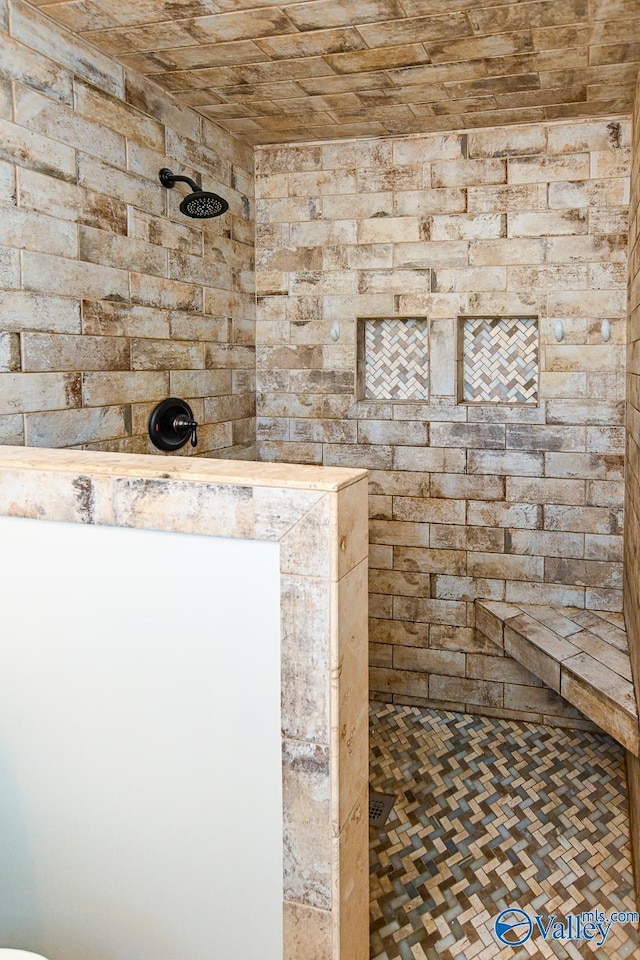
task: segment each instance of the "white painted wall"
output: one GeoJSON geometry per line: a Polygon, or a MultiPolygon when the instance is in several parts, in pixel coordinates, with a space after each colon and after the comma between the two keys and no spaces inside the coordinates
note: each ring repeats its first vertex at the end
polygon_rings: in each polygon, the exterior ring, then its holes
{"type": "Polygon", "coordinates": [[[279,549],[276,544],[0,517],[0,945],[34,950],[53,960],[282,960],[282,824],[280,707],[279,549]]]}

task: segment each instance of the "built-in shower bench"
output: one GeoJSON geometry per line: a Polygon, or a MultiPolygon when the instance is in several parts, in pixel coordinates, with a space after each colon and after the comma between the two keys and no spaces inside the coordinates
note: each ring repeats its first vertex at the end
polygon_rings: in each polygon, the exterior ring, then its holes
{"type": "Polygon", "coordinates": [[[560,695],[625,747],[626,757],[631,846],[637,902],[640,911],[640,730],[638,709],[631,669],[627,636],[623,614],[553,606],[476,600],[476,629],[560,695]]]}
{"type": "Polygon", "coordinates": [[[487,601],[476,601],[476,629],[613,737],[635,756],[640,756],[640,727],[623,614],[562,607],[487,601]]]}

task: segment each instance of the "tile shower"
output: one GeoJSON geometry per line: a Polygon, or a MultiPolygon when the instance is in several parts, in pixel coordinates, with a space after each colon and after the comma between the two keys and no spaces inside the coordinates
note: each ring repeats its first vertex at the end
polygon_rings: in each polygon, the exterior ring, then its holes
{"type": "Polygon", "coordinates": [[[188,397],[200,426],[198,453],[239,458],[253,455],[255,432],[253,150],[167,96],[147,81],[45,19],[38,12],[17,0],[11,6],[11,35],[2,32],[2,72],[0,76],[0,201],[3,205],[0,232],[0,443],[144,453],[154,452],[147,435],[148,418],[156,403],[170,395],[188,397]],[[227,197],[231,208],[223,219],[189,221],[179,211],[179,191],[164,191],[157,178],[161,167],[176,167],[227,197]]]}
{"type": "MultiPolygon", "coordinates": [[[[637,300],[637,212],[627,244],[630,168],[637,170],[633,210],[637,210],[639,148],[631,156],[630,118],[572,119],[417,136],[252,149],[62,29],[54,28],[20,0],[11,0],[11,35],[5,34],[0,89],[0,443],[151,453],[145,429],[151,407],[170,392],[184,395],[203,425],[198,455],[364,467],[370,470],[370,644],[372,697],[391,704],[394,717],[415,707],[483,714],[499,725],[521,720],[592,730],[589,720],[476,631],[475,599],[568,605],[616,614],[621,610],[625,432],[624,419],[628,251],[632,264],[627,461],[630,477],[638,477],[637,300]],[[156,171],[175,165],[230,198],[230,215],[207,224],[188,224],[177,214],[177,196],[163,202],[156,171]]],[[[638,675],[637,484],[627,487],[627,615],[636,679],[638,675]]],[[[0,0],[0,28],[7,29],[7,2],[0,0]]]]}
{"type": "Polygon", "coordinates": [[[260,459],[361,466],[370,469],[370,622],[372,695],[383,700],[580,725],[581,715],[512,660],[497,655],[474,630],[476,599],[565,604],[612,611],[621,610],[627,229],[631,130],[627,119],[562,122],[384,140],[257,149],[257,452],[260,459]],[[611,340],[602,339],[602,320],[611,321],[611,340]],[[329,336],[337,322],[341,339],[329,336]]]}
{"type": "Polygon", "coordinates": [[[453,133],[256,150],[255,281],[254,276],[254,159],[251,149],[157,91],[153,85],[58,28],[43,32],[39,13],[14,0],[2,84],[2,247],[0,433],[2,442],[150,453],[145,424],[153,404],[170,393],[185,396],[202,424],[200,454],[368,467],[371,472],[371,647],[373,692],[397,701],[484,710],[508,716],[580,719],[562,701],[482,644],[474,632],[474,599],[557,602],[613,610],[621,609],[626,275],[630,126],[628,118],[582,119],[453,133]],[[219,220],[184,223],[172,194],[166,209],[156,170],[176,164],[231,199],[230,213],[219,220]],[[610,320],[612,339],[604,343],[600,325],[610,320]]]}

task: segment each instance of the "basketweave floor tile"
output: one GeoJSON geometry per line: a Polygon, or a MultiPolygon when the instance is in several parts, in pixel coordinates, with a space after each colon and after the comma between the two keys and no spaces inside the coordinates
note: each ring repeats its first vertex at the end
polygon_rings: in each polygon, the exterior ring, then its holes
{"type": "Polygon", "coordinates": [[[640,957],[639,925],[629,922],[612,925],[602,947],[591,940],[545,940],[535,926],[531,938],[518,947],[502,945],[494,933],[494,920],[502,910],[513,907],[546,921],[553,913],[558,921],[588,911],[635,912],[629,844],[624,751],[607,735],[407,706],[374,703],[371,709],[371,789],[396,795],[396,803],[384,827],[370,831],[371,953],[372,960],[523,960],[527,958],[627,960],[640,957]]]}

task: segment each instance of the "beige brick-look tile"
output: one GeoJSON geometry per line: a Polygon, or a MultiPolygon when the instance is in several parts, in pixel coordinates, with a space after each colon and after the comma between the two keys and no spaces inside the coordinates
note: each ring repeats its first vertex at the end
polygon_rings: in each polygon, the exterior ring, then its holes
{"type": "Polygon", "coordinates": [[[536,687],[541,686],[541,682],[518,662],[510,657],[501,657],[474,654],[467,656],[467,676],[472,679],[491,680],[512,684],[516,684],[536,687]]]}
{"type": "Polygon", "coordinates": [[[0,334],[0,372],[9,372],[19,370],[21,364],[20,339],[17,334],[5,332],[0,334]]]}
{"type": "Polygon", "coordinates": [[[163,372],[146,373],[121,372],[99,373],[88,372],[83,375],[82,395],[83,405],[91,407],[100,407],[133,401],[153,400],[166,394],[167,388],[168,374],[163,372]]]}
{"type": "MultiPolygon", "coordinates": [[[[516,264],[529,264],[542,263],[545,258],[547,240],[537,239],[519,239],[475,240],[470,243],[469,250],[469,262],[471,266],[492,266],[498,262],[505,265],[516,264]]],[[[513,282],[513,275],[509,272],[508,277],[510,287],[513,282]]]]}
{"type": "Polygon", "coordinates": [[[545,580],[552,583],[566,583],[584,586],[622,589],[622,565],[604,561],[555,558],[545,560],[545,580]]]}
{"type": "Polygon", "coordinates": [[[22,367],[24,371],[81,370],[120,370],[129,368],[129,346],[127,341],[119,338],[100,337],[96,338],[38,334],[24,334],[22,342],[22,367]]]}
{"type": "Polygon", "coordinates": [[[466,679],[443,676],[431,676],[429,680],[429,694],[432,699],[443,700],[457,700],[468,705],[503,706],[503,685],[498,682],[494,682],[478,679],[466,679]]]}
{"type": "Polygon", "coordinates": [[[505,535],[504,530],[495,527],[487,528],[481,526],[475,527],[469,523],[465,526],[457,525],[432,524],[429,541],[431,548],[464,550],[473,549],[482,551],[503,552],[505,547],[505,535]]]}
{"type": "Polygon", "coordinates": [[[121,94],[123,89],[122,77],[123,71],[119,65],[87,43],[60,31],[51,30],[51,22],[39,15],[34,9],[18,0],[12,8],[12,35],[18,40],[59,62],[67,64],[68,68],[92,83],[115,94],[121,94]]]}
{"type": "Polygon", "coordinates": [[[140,208],[145,212],[160,215],[164,213],[164,199],[151,181],[133,172],[121,170],[81,151],[78,155],[78,183],[89,190],[115,197],[140,208]]]}
{"type": "Polygon", "coordinates": [[[75,83],[75,109],[81,116],[91,119],[99,116],[101,124],[132,140],[142,142],[150,148],[163,152],[164,148],[164,133],[163,124],[149,117],[141,111],[85,82],[79,81],[75,83]]]}
{"type": "Polygon", "coordinates": [[[332,695],[331,715],[333,748],[335,755],[333,777],[338,779],[338,789],[333,794],[332,818],[334,835],[338,835],[345,826],[368,783],[368,727],[367,704],[369,699],[367,681],[368,644],[367,637],[367,561],[363,560],[339,581],[334,602],[338,603],[338,632],[334,639],[331,672],[332,695]]]}
{"type": "Polygon", "coordinates": [[[129,294],[128,276],[126,271],[95,264],[87,264],[41,253],[25,251],[23,255],[23,278],[25,288],[36,292],[95,298],[127,299],[129,294]]]}
{"type": "Polygon", "coordinates": [[[98,156],[105,161],[121,167],[125,166],[125,138],[120,134],[83,117],[71,107],[52,100],[33,90],[18,86],[16,90],[16,120],[21,126],[67,144],[71,147],[88,149],[94,156],[98,156]]]}
{"type": "Polygon", "coordinates": [[[127,408],[122,406],[85,409],[59,410],[29,414],[25,415],[26,441],[29,446],[56,447],[67,447],[78,444],[124,437],[128,434],[127,421],[127,408]]]}
{"type": "Polygon", "coordinates": [[[550,530],[559,530],[582,533],[611,534],[619,533],[621,527],[622,511],[615,511],[608,508],[599,507],[544,506],[545,527],[550,530]]]}
{"type": "Polygon", "coordinates": [[[468,136],[468,150],[470,158],[521,156],[544,153],[546,147],[546,142],[545,130],[537,125],[512,129],[506,128],[501,128],[484,131],[473,131],[468,136]]]}
{"type": "MultiPolygon", "coordinates": [[[[97,336],[168,338],[170,333],[170,315],[162,310],[108,301],[86,301],[82,302],[82,330],[85,334],[97,336]]],[[[175,313],[173,317],[175,323],[175,313]]]]}
{"type": "Polygon", "coordinates": [[[16,200],[16,181],[15,168],[10,164],[0,160],[0,198],[4,203],[15,204],[16,200]]]}
{"type": "MultiPolygon", "coordinates": [[[[42,174],[24,167],[19,169],[20,201],[22,207],[62,219],[111,230],[115,233],[124,234],[127,230],[127,213],[126,204],[116,197],[108,197],[103,194],[84,189],[53,176],[42,174]]],[[[49,248],[46,252],[52,253],[56,251],[49,248]]]]}
{"type": "Polygon", "coordinates": [[[453,161],[437,161],[432,164],[432,186],[439,187],[472,186],[483,184],[497,184],[506,182],[507,172],[506,161],[497,159],[453,161]]]}
{"type": "Polygon", "coordinates": [[[561,680],[561,666],[563,661],[576,654],[577,648],[568,641],[558,641],[557,635],[524,615],[511,620],[511,625],[505,625],[505,652],[516,658],[520,663],[524,664],[551,689],[559,693],[561,680]]]}
{"type": "Polygon", "coordinates": [[[62,410],[66,408],[80,406],[80,374],[50,373],[8,373],[0,376],[0,414],[49,410],[62,410]]]}
{"type": "Polygon", "coordinates": [[[0,291],[0,309],[2,313],[2,325],[5,330],[39,330],[64,333],[79,333],[81,328],[80,311],[80,303],[67,298],[60,298],[17,291],[0,291]]]}
{"type": "MultiPolygon", "coordinates": [[[[310,741],[327,742],[329,734],[329,710],[328,653],[317,640],[317,650],[314,644],[314,637],[319,637],[329,621],[330,609],[330,600],[327,583],[323,580],[285,576],[283,580],[283,597],[287,603],[291,602],[292,613],[285,627],[283,642],[287,655],[286,660],[292,664],[308,661],[308,669],[303,677],[298,677],[292,699],[283,704],[283,730],[286,735],[310,741]],[[294,653],[303,645],[306,651],[304,658],[295,658],[294,653]]],[[[282,679],[286,685],[286,675],[282,679]]]]}
{"type": "Polygon", "coordinates": [[[393,649],[393,662],[394,668],[402,670],[417,670],[424,673],[442,673],[448,676],[464,677],[466,660],[463,653],[418,648],[413,646],[407,647],[395,645],[393,649]]]}
{"type": "Polygon", "coordinates": [[[488,638],[502,649],[504,646],[504,624],[502,619],[493,615],[490,610],[483,606],[476,606],[475,612],[476,616],[476,630],[488,638]]]}
{"type": "Polygon", "coordinates": [[[528,478],[507,478],[507,501],[551,504],[554,503],[575,505],[584,503],[586,491],[584,480],[567,480],[528,478]]]}
{"type": "Polygon", "coordinates": [[[578,181],[590,178],[590,156],[588,152],[584,152],[555,156],[514,158],[509,160],[508,171],[509,183],[541,182],[548,183],[556,181],[578,181]]]}
{"type": "Polygon", "coordinates": [[[76,179],[76,156],[73,148],[3,119],[0,119],[0,132],[1,136],[0,159],[12,162],[19,160],[20,164],[45,174],[67,180],[76,179]]]}
{"type": "Polygon", "coordinates": [[[504,599],[505,593],[505,581],[497,578],[488,578],[467,576],[459,577],[438,574],[433,576],[433,597],[439,599],[473,602],[477,599],[484,599],[500,601],[504,599]]]}
{"type": "Polygon", "coordinates": [[[549,187],[549,209],[577,208],[621,206],[626,207],[629,201],[629,184],[625,177],[601,180],[591,180],[584,183],[575,182],[552,183],[549,187]]]}
{"type": "MultiPolygon", "coordinates": [[[[27,47],[6,35],[3,39],[3,74],[8,78],[42,91],[48,96],[70,105],[73,100],[73,80],[71,72],[48,58],[42,56],[35,50],[27,47]]],[[[4,32],[7,26],[0,24],[4,32]]]]}
{"type": "Polygon", "coordinates": [[[512,581],[506,583],[506,598],[508,602],[517,603],[532,603],[536,604],[547,603],[562,606],[584,606],[585,600],[584,588],[572,586],[556,585],[546,583],[522,582],[512,581]]]}
{"type": "Polygon", "coordinates": [[[550,689],[508,684],[504,688],[504,706],[510,709],[529,711],[540,714],[581,717],[579,713],[571,708],[567,701],[550,689]]]}
{"type": "Polygon", "coordinates": [[[195,369],[204,367],[204,354],[202,345],[188,341],[166,340],[156,340],[149,338],[145,338],[131,341],[131,368],[135,370],[165,370],[169,368],[182,368],[195,369]]]}
{"type": "Polygon", "coordinates": [[[465,516],[465,507],[464,502],[450,499],[394,497],[393,512],[394,520],[406,521],[460,524],[464,522],[465,516]]]}
{"type": "MultiPolygon", "coordinates": [[[[404,218],[461,213],[466,211],[466,194],[464,189],[447,187],[428,190],[403,190],[393,195],[393,203],[395,216],[404,218]]],[[[407,238],[400,237],[401,242],[407,238]]]]}
{"type": "Polygon", "coordinates": [[[330,958],[332,950],[332,916],[329,910],[321,910],[291,901],[285,901],[283,914],[284,934],[284,947],[283,960],[317,960],[318,957],[330,958]]]}
{"type": "Polygon", "coordinates": [[[475,553],[468,553],[468,573],[473,577],[531,581],[542,581],[544,577],[545,566],[542,557],[510,556],[506,555],[475,553]]]}
{"type": "Polygon", "coordinates": [[[79,256],[81,260],[163,277],[167,277],[167,253],[156,245],[128,237],[123,237],[113,233],[88,226],[80,225],[78,229],[79,256]]]}
{"type": "Polygon", "coordinates": [[[402,620],[414,620],[420,622],[443,624],[454,626],[464,626],[466,619],[466,608],[464,603],[456,600],[432,599],[421,599],[410,597],[396,597],[393,605],[395,618],[402,620]]]}
{"type": "Polygon", "coordinates": [[[472,525],[495,527],[513,527],[517,529],[540,529],[542,525],[542,507],[535,504],[508,504],[486,503],[479,501],[469,501],[467,512],[467,522],[472,525]]]}
{"type": "Polygon", "coordinates": [[[507,236],[512,237],[535,237],[559,235],[578,235],[588,233],[588,215],[586,210],[576,208],[566,212],[534,212],[508,213],[507,236]]]}
{"type": "Polygon", "coordinates": [[[454,474],[433,474],[431,480],[431,495],[436,498],[441,497],[459,499],[470,499],[501,500],[505,499],[505,481],[501,477],[486,475],[477,477],[454,474]]]}
{"type": "Polygon", "coordinates": [[[638,745],[638,734],[637,711],[633,686],[586,654],[580,654],[563,663],[562,684],[562,694],[585,713],[607,729],[629,749],[637,755],[638,745]],[[613,710],[612,704],[623,708],[613,710]]]}
{"type": "Polygon", "coordinates": [[[326,746],[284,738],[283,743],[284,864],[284,899],[327,911],[332,905],[331,882],[330,787],[329,750],[326,746]]]}
{"type": "Polygon", "coordinates": [[[370,691],[382,694],[386,697],[401,695],[410,697],[429,698],[429,677],[416,671],[404,671],[372,667],[370,671],[370,691]]]}
{"type": "Polygon", "coordinates": [[[509,553],[528,555],[540,557],[554,557],[581,558],[585,550],[585,540],[582,534],[578,533],[572,534],[566,532],[558,533],[543,531],[518,530],[514,529],[509,531],[507,535],[507,544],[509,553]]]}
{"type": "Polygon", "coordinates": [[[37,251],[47,250],[46,252],[70,259],[76,258],[78,252],[77,233],[73,226],[62,221],[11,207],[3,208],[3,217],[0,226],[0,243],[7,246],[37,251]]]}
{"type": "Polygon", "coordinates": [[[469,450],[467,457],[467,469],[470,474],[476,474],[489,475],[494,474],[513,477],[518,476],[542,476],[545,469],[544,454],[507,450],[469,450]]]}
{"type": "Polygon", "coordinates": [[[24,417],[21,415],[10,415],[6,416],[0,416],[0,440],[2,444],[13,445],[23,445],[25,440],[24,431],[24,417]]]}

